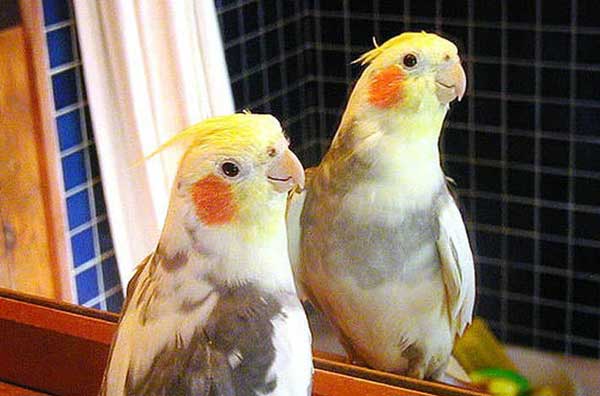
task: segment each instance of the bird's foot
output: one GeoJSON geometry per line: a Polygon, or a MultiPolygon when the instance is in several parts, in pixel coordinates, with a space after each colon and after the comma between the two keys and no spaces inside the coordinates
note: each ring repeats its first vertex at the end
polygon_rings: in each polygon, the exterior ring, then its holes
{"type": "Polygon", "coordinates": [[[417,345],[413,344],[406,349],[401,355],[408,361],[408,365],[405,374],[406,376],[419,379],[423,379],[425,376],[426,367],[425,358],[425,354],[422,348],[418,347],[417,345]]]}
{"type": "Polygon", "coordinates": [[[362,359],[358,357],[354,356],[348,356],[345,358],[345,362],[352,365],[365,367],[369,367],[367,363],[362,359]]]}

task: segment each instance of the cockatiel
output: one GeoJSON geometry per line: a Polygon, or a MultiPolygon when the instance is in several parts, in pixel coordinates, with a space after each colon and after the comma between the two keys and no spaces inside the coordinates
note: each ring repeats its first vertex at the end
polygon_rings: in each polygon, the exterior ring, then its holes
{"type": "Polygon", "coordinates": [[[460,335],[471,320],[475,293],[473,258],[462,217],[446,184],[446,178],[441,168],[438,142],[443,122],[451,101],[462,98],[466,88],[466,77],[454,44],[436,35],[423,32],[400,34],[359,58],[367,67],[355,86],[332,144],[319,166],[308,170],[305,190],[292,193],[288,205],[288,230],[292,262],[298,287],[325,313],[339,333],[341,342],[352,359],[362,361],[374,368],[421,378],[439,378],[447,365],[456,335],[460,335]]]}
{"type": "Polygon", "coordinates": [[[285,217],[287,192],[296,184],[304,184],[304,171],[296,156],[290,151],[279,122],[270,115],[236,114],[206,120],[180,133],[170,144],[185,143],[187,148],[179,166],[164,227],[157,247],[138,268],[128,287],[128,295],[113,346],[100,394],[109,396],[226,395],[310,395],[312,372],[311,337],[306,316],[297,297],[287,249],[285,217]]]}

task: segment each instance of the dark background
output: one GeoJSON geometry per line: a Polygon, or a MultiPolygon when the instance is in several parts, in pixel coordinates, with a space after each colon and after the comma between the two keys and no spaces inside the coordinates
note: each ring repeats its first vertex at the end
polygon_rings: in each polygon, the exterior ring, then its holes
{"type": "Polygon", "coordinates": [[[272,113],[284,122],[295,149],[306,167],[318,163],[336,129],[349,92],[362,68],[350,62],[372,47],[372,36],[380,43],[404,31],[438,32],[458,44],[469,80],[468,93],[461,103],[453,104],[443,138],[444,165],[447,173],[458,182],[477,262],[478,284],[477,313],[486,318],[502,341],[591,357],[600,357],[600,98],[600,10],[595,0],[510,0],[500,1],[450,0],[362,0],[358,1],[278,0],[216,0],[237,109],[272,113]]]}
{"type": "Polygon", "coordinates": [[[17,0],[0,0],[0,29],[8,28],[20,24],[20,14],[17,0]]]}

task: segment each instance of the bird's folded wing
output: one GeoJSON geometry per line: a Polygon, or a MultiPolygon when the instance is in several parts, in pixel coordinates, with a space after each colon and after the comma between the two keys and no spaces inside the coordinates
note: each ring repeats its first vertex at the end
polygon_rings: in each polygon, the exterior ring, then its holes
{"type": "Polygon", "coordinates": [[[188,346],[177,345],[166,348],[156,356],[151,367],[144,377],[138,380],[135,385],[129,389],[127,394],[133,396],[151,395],[156,396],[184,395],[205,396],[211,395],[228,396],[236,396],[232,376],[232,367],[224,353],[214,348],[202,329],[198,329],[188,346]]]}
{"type": "Polygon", "coordinates": [[[447,195],[447,200],[440,206],[438,214],[439,230],[439,237],[437,243],[443,277],[447,295],[450,320],[458,335],[462,334],[467,325],[471,322],[475,296],[475,278],[473,257],[464,223],[458,207],[451,197],[447,195]]]}
{"type": "MultiPolygon", "coordinates": [[[[138,281],[148,262],[152,260],[153,254],[150,254],[142,260],[142,262],[137,266],[134,274],[128,283],[126,299],[123,305],[122,312],[123,313],[127,311],[138,283],[138,281]]],[[[118,333],[118,329],[114,336],[109,353],[108,360],[109,366],[115,364],[113,365],[121,366],[125,363],[124,359],[120,359],[113,364],[113,356],[115,352],[116,340],[118,333]]],[[[109,391],[107,382],[108,368],[104,374],[102,385],[99,396],[109,396],[111,392],[109,391]]],[[[121,318],[122,321],[123,315],[122,313],[121,318]]]]}
{"type": "Polygon", "coordinates": [[[288,243],[288,251],[296,284],[297,292],[301,300],[305,300],[306,296],[301,286],[301,239],[302,229],[301,218],[305,200],[313,168],[306,170],[306,186],[303,190],[298,186],[290,191],[287,203],[286,219],[288,243]]]}
{"type": "Polygon", "coordinates": [[[210,289],[205,290],[206,296],[201,300],[190,305],[193,309],[189,314],[193,314],[193,320],[187,320],[188,314],[186,308],[166,307],[170,302],[165,302],[165,292],[159,290],[160,265],[161,255],[153,253],[141,263],[129,284],[127,297],[109,357],[109,362],[99,396],[188,394],[209,395],[200,391],[206,387],[210,390],[209,378],[215,386],[227,389],[228,370],[221,366],[218,353],[212,353],[208,342],[203,339],[203,334],[197,335],[196,323],[202,323],[212,309],[218,298],[210,289]],[[181,332],[196,337],[194,348],[185,348],[184,343],[181,332]],[[202,352],[205,358],[211,357],[210,363],[199,363],[198,357],[202,352]],[[176,393],[181,389],[198,389],[191,393],[176,393]],[[193,369],[189,369],[189,364],[196,364],[193,369]]]}

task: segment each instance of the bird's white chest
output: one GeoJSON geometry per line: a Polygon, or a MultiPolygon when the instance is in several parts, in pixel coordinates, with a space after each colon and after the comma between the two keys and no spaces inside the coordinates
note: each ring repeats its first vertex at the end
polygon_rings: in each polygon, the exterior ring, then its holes
{"type": "Polygon", "coordinates": [[[444,288],[436,242],[437,237],[436,202],[444,187],[442,173],[433,171],[420,185],[412,187],[404,181],[413,179],[411,175],[404,179],[384,178],[369,180],[359,180],[348,190],[337,196],[321,190],[311,216],[316,219],[304,230],[303,260],[306,266],[304,274],[313,294],[319,296],[320,303],[329,307],[329,315],[338,319],[343,331],[362,352],[363,356],[370,356],[381,367],[397,367],[402,352],[408,345],[424,337],[447,340],[432,331],[447,332],[444,288]]]}
{"type": "Polygon", "coordinates": [[[280,396],[305,396],[310,395],[313,367],[312,362],[311,345],[312,341],[307,319],[304,311],[298,303],[298,306],[284,308],[282,313],[273,322],[273,344],[275,351],[275,359],[269,371],[269,376],[277,379],[277,384],[274,390],[267,395],[280,396]]]}

